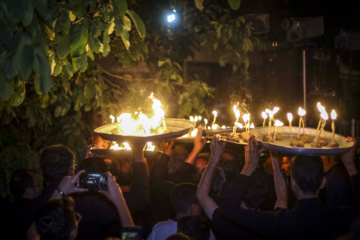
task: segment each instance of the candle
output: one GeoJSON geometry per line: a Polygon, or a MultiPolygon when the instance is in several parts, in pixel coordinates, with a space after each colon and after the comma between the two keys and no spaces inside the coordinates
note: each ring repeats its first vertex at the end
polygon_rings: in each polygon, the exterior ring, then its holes
{"type": "Polygon", "coordinates": [[[243,114],[243,119],[245,127],[245,131],[247,131],[248,127],[247,122],[248,122],[250,118],[250,114],[243,114]]]}
{"type": "Polygon", "coordinates": [[[321,133],[321,136],[323,131],[323,130],[325,126],[326,122],[328,119],[328,115],[325,109],[326,108],[319,103],[321,102],[318,102],[317,105],[318,109],[320,112],[320,121],[318,125],[318,130],[317,128],[316,136],[314,142],[315,143],[314,145],[316,146],[318,139],[321,133]]]}
{"type": "Polygon", "coordinates": [[[290,140],[292,140],[292,123],[293,117],[292,113],[287,113],[287,117],[289,122],[290,132],[290,140]]]}
{"type": "Polygon", "coordinates": [[[262,113],[262,118],[264,119],[263,123],[263,127],[265,127],[265,123],[268,116],[266,112],[264,110],[262,113]]]}
{"type": "Polygon", "coordinates": [[[275,137],[276,135],[277,127],[283,126],[283,122],[280,121],[276,119],[275,121],[274,119],[274,132],[273,139],[277,139],[275,137]]]}
{"type": "Polygon", "coordinates": [[[268,131],[268,135],[270,135],[271,122],[273,117],[273,113],[274,112],[270,111],[267,113],[269,114],[269,118],[268,131]]]}
{"type": "Polygon", "coordinates": [[[326,122],[328,119],[328,115],[326,111],[323,111],[321,114],[321,118],[323,119],[323,123],[321,127],[320,133],[320,137],[323,137],[323,133],[326,123],[326,122]]]}
{"type": "Polygon", "coordinates": [[[331,112],[332,126],[331,124],[332,132],[332,143],[335,143],[334,137],[335,127],[334,121],[336,120],[337,115],[335,110],[333,109],[331,112]]]}
{"type": "Polygon", "coordinates": [[[254,123],[251,123],[250,128],[252,129],[256,128],[255,127],[254,123]]]}
{"type": "Polygon", "coordinates": [[[205,118],[204,118],[205,130],[207,125],[208,124],[208,120],[205,118]]]}
{"type": "Polygon", "coordinates": [[[112,115],[110,115],[110,117],[112,121],[113,124],[115,120],[115,117],[112,115]]]}
{"type": "Polygon", "coordinates": [[[298,112],[299,117],[300,115],[299,122],[298,137],[299,139],[300,137],[300,130],[303,125],[303,134],[305,133],[304,130],[304,124],[303,117],[306,113],[306,112],[303,108],[299,107],[298,112]]]}
{"type": "Polygon", "coordinates": [[[217,114],[217,112],[215,111],[211,112],[213,113],[214,117],[212,124],[212,130],[213,128],[216,120],[217,114]]]}

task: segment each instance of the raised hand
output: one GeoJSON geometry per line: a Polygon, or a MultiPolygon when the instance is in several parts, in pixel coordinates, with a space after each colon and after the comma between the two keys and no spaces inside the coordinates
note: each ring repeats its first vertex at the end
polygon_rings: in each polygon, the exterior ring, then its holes
{"type": "Polygon", "coordinates": [[[251,175],[258,165],[259,159],[260,157],[260,153],[258,149],[256,138],[254,135],[252,135],[249,140],[248,144],[245,147],[245,164],[241,172],[241,174],[243,174],[249,176],[251,175]]]}
{"type": "Polygon", "coordinates": [[[341,159],[348,171],[350,176],[351,176],[357,173],[357,170],[354,161],[356,147],[357,143],[355,139],[352,137],[347,137],[346,142],[354,142],[354,146],[348,151],[344,153],[341,155],[341,159]]]}

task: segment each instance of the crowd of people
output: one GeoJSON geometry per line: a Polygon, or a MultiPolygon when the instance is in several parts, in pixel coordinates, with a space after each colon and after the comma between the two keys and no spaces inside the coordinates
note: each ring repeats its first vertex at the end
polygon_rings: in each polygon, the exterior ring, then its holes
{"type": "Polygon", "coordinates": [[[90,150],[96,148],[108,148],[109,142],[98,136],[93,137],[77,159],[69,148],[63,145],[51,145],[42,150],[40,158],[41,174],[29,169],[19,169],[12,174],[10,184],[11,198],[3,207],[2,216],[5,223],[5,235],[12,239],[109,239],[127,240],[131,239],[166,240],[184,239],[197,240],[221,239],[326,239],[347,240],[360,239],[360,215],[359,211],[360,181],[355,155],[356,143],[355,139],[349,137],[346,141],[354,141],[354,147],[339,156],[319,156],[285,155],[259,148],[255,136],[251,136],[248,143],[236,152],[226,148],[226,143],[217,135],[213,136],[208,151],[205,147],[207,140],[201,125],[190,149],[173,141],[164,141],[159,144],[160,153],[147,159],[143,151],[145,143],[131,143],[131,154],[122,156],[96,155],[90,150]],[[106,188],[99,189],[82,186],[80,178],[86,173],[101,174],[106,180],[106,188]]]}

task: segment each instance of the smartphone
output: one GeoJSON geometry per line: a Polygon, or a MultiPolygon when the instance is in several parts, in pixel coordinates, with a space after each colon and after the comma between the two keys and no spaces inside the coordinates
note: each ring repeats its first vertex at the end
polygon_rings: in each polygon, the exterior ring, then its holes
{"type": "Polygon", "coordinates": [[[121,240],[143,240],[143,231],[141,227],[140,226],[137,226],[133,227],[122,227],[121,230],[121,240]]]}
{"type": "Polygon", "coordinates": [[[108,184],[107,174],[105,173],[85,173],[87,172],[83,173],[79,176],[79,187],[93,190],[107,190],[108,184]]]}

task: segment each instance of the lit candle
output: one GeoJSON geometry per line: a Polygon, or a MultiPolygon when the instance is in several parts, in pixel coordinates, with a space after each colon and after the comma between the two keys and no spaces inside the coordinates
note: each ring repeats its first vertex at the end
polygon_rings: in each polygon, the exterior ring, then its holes
{"type": "Polygon", "coordinates": [[[268,111],[269,117],[268,131],[268,135],[270,135],[271,122],[273,117],[273,112],[272,111],[268,111]]]}
{"type": "Polygon", "coordinates": [[[208,123],[208,121],[205,117],[204,120],[205,128],[204,128],[205,130],[208,123]]]}
{"type": "Polygon", "coordinates": [[[275,121],[274,119],[274,132],[273,139],[277,139],[275,137],[276,135],[277,127],[283,126],[283,122],[280,121],[276,119],[275,121]]]}
{"type": "Polygon", "coordinates": [[[321,127],[320,134],[321,137],[323,137],[324,127],[325,129],[326,122],[328,119],[328,115],[326,111],[323,111],[321,114],[321,118],[323,119],[323,123],[321,127]]]}
{"type": "Polygon", "coordinates": [[[247,131],[248,127],[247,122],[248,122],[250,118],[250,114],[243,114],[243,119],[245,127],[245,131],[247,131]]]}
{"type": "MultiPolygon", "coordinates": [[[[317,104],[318,111],[319,109],[320,115],[324,110],[325,112],[325,109],[321,104],[319,101],[317,104]]],[[[322,121],[321,115],[320,118],[317,128],[316,132],[316,136],[317,136],[320,130],[321,125],[322,121]]]]}
{"type": "Polygon", "coordinates": [[[251,123],[250,128],[252,129],[256,128],[255,127],[254,123],[251,123]]]}
{"type": "Polygon", "coordinates": [[[334,122],[336,119],[337,115],[335,110],[333,109],[331,112],[332,126],[331,124],[332,132],[332,143],[335,143],[334,136],[335,130],[335,126],[334,122]]]}
{"type": "Polygon", "coordinates": [[[290,132],[290,140],[292,140],[292,123],[293,117],[292,113],[287,113],[287,117],[289,122],[290,132]]]}
{"type": "Polygon", "coordinates": [[[112,115],[110,115],[110,117],[112,121],[113,124],[115,120],[115,117],[112,115]]]}
{"type": "Polygon", "coordinates": [[[306,112],[303,108],[299,107],[298,112],[299,117],[300,115],[299,122],[298,137],[299,139],[300,137],[300,130],[303,125],[303,135],[304,133],[304,124],[303,117],[306,113],[306,112]]]}
{"type": "Polygon", "coordinates": [[[195,117],[191,116],[189,118],[191,122],[194,122],[194,118],[195,117]]]}
{"type": "Polygon", "coordinates": [[[328,115],[325,109],[326,108],[320,105],[321,107],[318,106],[318,109],[321,111],[320,116],[320,122],[318,128],[319,128],[319,132],[318,130],[317,133],[316,137],[314,141],[315,143],[315,147],[317,144],[318,138],[319,138],[323,131],[327,120],[328,120],[328,115]]]}
{"type": "Polygon", "coordinates": [[[263,127],[265,127],[266,120],[268,116],[266,112],[264,110],[262,113],[262,118],[264,119],[263,123],[263,127]]]}
{"type": "Polygon", "coordinates": [[[212,130],[214,127],[214,125],[216,121],[217,113],[218,112],[214,111],[212,112],[214,116],[212,124],[212,130]]]}

